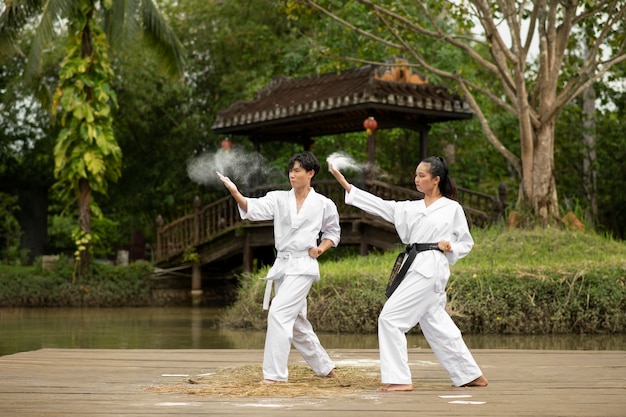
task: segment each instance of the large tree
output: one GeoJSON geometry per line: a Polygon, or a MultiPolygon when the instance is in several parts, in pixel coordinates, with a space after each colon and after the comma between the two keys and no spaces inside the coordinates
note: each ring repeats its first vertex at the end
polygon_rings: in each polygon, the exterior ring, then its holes
{"type": "Polygon", "coordinates": [[[112,108],[116,106],[116,96],[111,87],[114,75],[110,61],[110,45],[123,45],[124,41],[140,39],[136,36],[142,32],[145,41],[159,52],[166,69],[173,75],[179,73],[183,62],[182,47],[152,0],[17,0],[5,4],[0,20],[0,50],[4,56],[20,52],[16,43],[20,29],[32,22],[36,23],[35,35],[32,40],[25,73],[26,80],[36,79],[40,62],[46,47],[65,25],[67,32],[66,55],[62,62],[52,110],[60,115],[61,130],[54,150],[56,183],[66,196],[78,202],[77,263],[76,273],[82,274],[89,270],[91,263],[91,217],[94,204],[92,190],[106,195],[108,182],[118,180],[121,168],[121,151],[113,133],[112,108]]]}
{"type": "MultiPolygon", "coordinates": [[[[375,1],[367,0],[295,0],[291,6],[304,5],[325,15],[354,34],[362,45],[381,44],[389,51],[407,55],[416,67],[436,78],[452,80],[472,108],[488,141],[496,148],[516,171],[520,179],[518,206],[545,223],[557,218],[559,210],[555,178],[554,153],[555,124],[558,114],[566,105],[607,74],[615,65],[626,60],[626,38],[623,34],[626,5],[625,0],[602,0],[593,2],[540,0],[468,0],[459,2],[386,0],[375,1]],[[506,140],[498,136],[485,109],[485,103],[510,113],[517,119],[519,134],[519,151],[506,146],[506,140]],[[441,54],[449,53],[450,46],[472,60],[472,69],[442,63],[441,54]],[[586,51],[576,51],[576,38],[590,40],[586,51]],[[566,64],[571,54],[580,57],[580,65],[574,69],[566,64]]],[[[347,51],[348,58],[365,63],[388,64],[367,54],[366,47],[347,51]]],[[[317,42],[327,42],[332,30],[318,33],[317,42]]]]}

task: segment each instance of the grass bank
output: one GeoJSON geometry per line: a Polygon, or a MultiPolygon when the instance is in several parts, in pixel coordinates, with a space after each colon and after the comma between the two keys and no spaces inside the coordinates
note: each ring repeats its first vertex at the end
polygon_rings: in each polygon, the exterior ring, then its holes
{"type": "Polygon", "coordinates": [[[154,267],[146,262],[137,262],[125,267],[119,267],[98,264],[94,265],[93,271],[90,275],[77,280],[72,279],[73,265],[64,260],[55,263],[53,270],[43,270],[41,262],[29,267],[0,265],[0,307],[16,306],[21,307],[95,307],[138,306],[151,305],[151,283],[150,278],[154,267]]]}
{"type": "MultiPolygon", "coordinates": [[[[479,334],[622,333],[626,331],[626,244],[594,233],[584,233],[554,228],[529,230],[492,229],[472,231],[476,244],[471,253],[451,268],[452,272],[448,285],[448,311],[463,332],[479,334]]],[[[317,332],[333,332],[376,333],[377,317],[385,301],[384,290],[389,271],[397,253],[388,252],[321,262],[322,280],[314,285],[309,296],[308,316],[317,332]]],[[[261,307],[265,282],[260,279],[267,271],[263,270],[241,278],[241,289],[238,300],[228,309],[223,322],[226,327],[258,329],[265,329],[266,314],[261,307]]]]}

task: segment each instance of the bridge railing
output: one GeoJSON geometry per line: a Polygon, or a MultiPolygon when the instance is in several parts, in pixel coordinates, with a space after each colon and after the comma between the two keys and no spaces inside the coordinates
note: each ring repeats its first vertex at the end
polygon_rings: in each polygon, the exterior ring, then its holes
{"type": "Polygon", "coordinates": [[[157,218],[157,245],[155,257],[156,262],[182,254],[186,249],[197,246],[233,229],[242,222],[240,218],[235,200],[230,195],[200,208],[197,197],[194,203],[194,213],[182,217],[170,223],[164,225],[161,218],[157,218]]]}
{"type": "MultiPolygon", "coordinates": [[[[157,221],[156,245],[155,262],[159,262],[182,254],[189,248],[193,248],[208,242],[225,233],[229,232],[245,223],[240,218],[237,205],[234,199],[230,195],[201,207],[199,198],[194,199],[194,212],[165,225],[160,215],[157,221]]],[[[474,226],[483,227],[498,219],[504,210],[506,194],[501,189],[499,198],[465,189],[459,188],[459,202],[464,206],[470,225],[474,226]]],[[[334,180],[314,182],[313,186],[315,190],[333,200],[337,205],[341,220],[357,219],[363,217],[363,212],[357,208],[344,203],[344,189],[334,180]]],[[[375,180],[366,180],[364,186],[367,190],[384,199],[398,201],[423,198],[423,194],[414,189],[390,184],[375,180]]],[[[265,195],[269,190],[289,189],[289,184],[274,184],[260,187],[247,191],[246,195],[252,197],[259,197],[265,195]]]]}

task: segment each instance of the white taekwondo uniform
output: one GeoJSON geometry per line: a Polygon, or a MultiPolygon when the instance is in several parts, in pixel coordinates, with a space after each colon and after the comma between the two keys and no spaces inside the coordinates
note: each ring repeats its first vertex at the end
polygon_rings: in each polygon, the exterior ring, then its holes
{"type": "Polygon", "coordinates": [[[308,248],[318,247],[318,238],[331,240],[334,246],[338,245],[340,238],[340,226],[337,208],[333,201],[322,195],[316,193],[312,187],[298,213],[294,189],[287,191],[273,191],[260,198],[247,198],[247,213],[239,207],[241,218],[253,221],[274,220],[274,234],[277,257],[267,276],[268,284],[264,305],[266,310],[273,281],[275,294],[269,309],[264,353],[263,370],[264,379],[279,381],[288,381],[288,357],[292,343],[315,372],[324,377],[334,369],[334,365],[325,351],[306,316],[307,312],[307,295],[313,283],[321,278],[317,259],[308,256],[308,248]]]}
{"type": "Polygon", "coordinates": [[[451,242],[452,252],[443,252],[432,250],[418,253],[400,285],[384,305],[378,320],[378,328],[382,384],[412,384],[408,361],[406,333],[418,323],[433,352],[456,386],[461,386],[483,375],[462,338],[461,332],[445,310],[446,300],[445,286],[450,275],[449,265],[468,254],[474,244],[463,209],[456,201],[443,197],[426,207],[424,200],[406,201],[396,201],[384,200],[352,185],[350,192],[345,194],[345,202],[361,209],[368,213],[379,216],[394,225],[403,244],[418,243],[437,243],[442,240],[451,242]]]}

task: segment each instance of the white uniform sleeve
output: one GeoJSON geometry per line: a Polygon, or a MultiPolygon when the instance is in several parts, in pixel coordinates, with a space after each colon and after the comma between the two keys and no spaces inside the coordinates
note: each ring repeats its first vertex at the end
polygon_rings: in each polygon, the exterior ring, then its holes
{"type": "Polygon", "coordinates": [[[450,265],[454,265],[459,259],[464,257],[469,253],[475,243],[469,231],[469,228],[466,217],[460,204],[455,211],[452,226],[452,235],[451,240],[452,252],[447,252],[445,253],[448,259],[450,265]]]}
{"type": "Polygon", "coordinates": [[[275,201],[273,193],[269,192],[266,196],[258,198],[246,198],[248,211],[244,211],[239,205],[239,213],[242,219],[247,220],[256,221],[273,220],[275,211],[275,201]]]}
{"type": "Polygon", "coordinates": [[[330,200],[326,200],[325,203],[324,217],[322,221],[321,233],[322,231],[321,239],[327,239],[332,241],[335,248],[339,244],[341,231],[340,226],[338,211],[336,205],[330,200]]]}
{"type": "Polygon", "coordinates": [[[345,192],[345,203],[357,207],[370,214],[378,216],[393,224],[394,222],[394,209],[397,202],[390,200],[384,200],[381,198],[352,185],[350,192],[345,192]]]}

